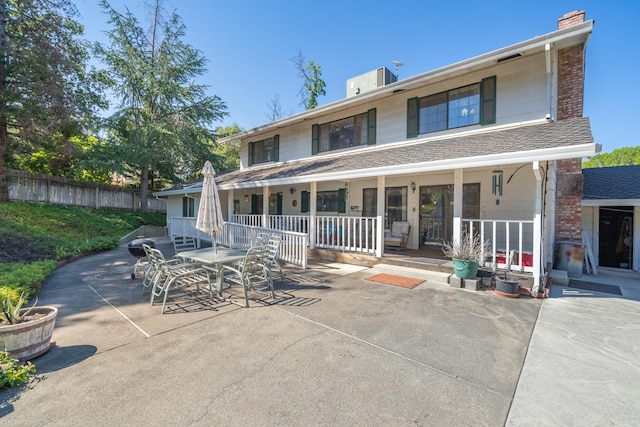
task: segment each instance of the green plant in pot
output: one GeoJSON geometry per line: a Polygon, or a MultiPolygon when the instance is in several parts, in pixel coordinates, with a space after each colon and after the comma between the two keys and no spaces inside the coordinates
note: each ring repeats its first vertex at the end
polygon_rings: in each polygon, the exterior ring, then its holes
{"type": "Polygon", "coordinates": [[[472,279],[476,277],[480,262],[484,261],[490,250],[488,241],[482,241],[478,234],[471,235],[465,230],[463,230],[459,240],[452,239],[443,243],[443,249],[444,255],[451,258],[454,268],[454,272],[456,276],[462,279],[472,279]]]}
{"type": "Polygon", "coordinates": [[[0,349],[8,352],[12,358],[16,359],[21,363],[34,358],[48,351],[51,346],[51,339],[57,316],[58,308],[45,306],[36,307],[37,300],[30,308],[23,308],[28,299],[24,293],[16,301],[8,294],[0,310],[0,349]]]}

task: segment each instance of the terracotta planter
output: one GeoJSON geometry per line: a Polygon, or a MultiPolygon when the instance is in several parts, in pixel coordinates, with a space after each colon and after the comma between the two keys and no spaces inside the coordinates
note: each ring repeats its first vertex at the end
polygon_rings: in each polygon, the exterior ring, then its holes
{"type": "Polygon", "coordinates": [[[454,270],[454,274],[459,278],[464,279],[475,279],[479,266],[478,261],[474,260],[461,260],[453,258],[452,262],[454,270]]]}
{"type": "MultiPolygon", "coordinates": [[[[3,326],[0,327],[0,349],[5,349],[10,353],[11,357],[17,359],[21,362],[27,361],[45,353],[51,346],[51,340],[58,312],[57,308],[48,306],[34,307],[29,314],[34,314],[41,313],[47,315],[41,318],[13,325],[3,326]]],[[[20,311],[22,313],[29,309],[25,308],[20,311]]]]}

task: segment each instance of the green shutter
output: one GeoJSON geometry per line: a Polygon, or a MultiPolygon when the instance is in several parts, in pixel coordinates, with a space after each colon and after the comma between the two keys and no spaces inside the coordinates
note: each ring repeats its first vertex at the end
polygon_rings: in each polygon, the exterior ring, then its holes
{"type": "Polygon", "coordinates": [[[338,190],[338,213],[346,213],[346,188],[341,188],[339,189],[338,190]]]}
{"type": "Polygon", "coordinates": [[[258,203],[258,197],[254,194],[252,194],[251,197],[251,212],[252,214],[256,214],[258,211],[257,205],[258,203]]]}
{"type": "Polygon", "coordinates": [[[376,108],[371,108],[373,109],[368,110],[367,127],[367,144],[372,145],[376,144],[376,108]]]}
{"type": "Polygon", "coordinates": [[[419,99],[417,97],[408,99],[407,104],[407,138],[413,138],[418,136],[418,123],[419,103],[419,99]]]}
{"type": "Polygon", "coordinates": [[[480,91],[481,102],[480,121],[481,125],[492,124],[496,122],[496,76],[486,78],[482,79],[480,91]]]}
{"type": "Polygon", "coordinates": [[[281,193],[277,193],[277,197],[276,214],[278,215],[282,215],[283,200],[283,196],[281,193]]]}
{"type": "Polygon", "coordinates": [[[312,155],[318,154],[319,148],[319,126],[318,124],[314,124],[313,126],[312,124],[312,155]]]}
{"type": "Polygon", "coordinates": [[[252,166],[253,162],[253,153],[254,143],[252,142],[251,141],[248,145],[248,165],[251,166],[252,166]]]}
{"type": "Polygon", "coordinates": [[[273,141],[274,153],[274,161],[277,162],[279,161],[279,135],[275,135],[273,138],[274,142],[273,141]]]}
{"type": "Polygon", "coordinates": [[[307,191],[302,191],[301,194],[301,213],[305,213],[309,212],[309,192],[307,191]]]}

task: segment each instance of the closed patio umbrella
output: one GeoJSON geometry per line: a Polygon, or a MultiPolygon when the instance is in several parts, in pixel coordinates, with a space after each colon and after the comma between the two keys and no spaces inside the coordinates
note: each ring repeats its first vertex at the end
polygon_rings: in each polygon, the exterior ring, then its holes
{"type": "Polygon", "coordinates": [[[202,193],[198,213],[196,225],[196,229],[212,235],[212,244],[217,252],[217,248],[215,238],[215,234],[222,229],[224,221],[218,192],[214,177],[215,177],[215,171],[210,161],[207,160],[201,172],[204,177],[202,188],[202,193]]]}

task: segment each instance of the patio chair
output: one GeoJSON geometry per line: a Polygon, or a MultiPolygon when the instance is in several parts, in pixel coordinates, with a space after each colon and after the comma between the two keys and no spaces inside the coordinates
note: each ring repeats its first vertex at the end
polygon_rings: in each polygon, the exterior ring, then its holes
{"type": "Polygon", "coordinates": [[[189,236],[175,236],[172,241],[173,243],[175,253],[174,258],[179,258],[185,260],[180,256],[180,252],[186,251],[193,250],[197,249],[196,238],[189,236]]]}
{"type": "Polygon", "coordinates": [[[194,268],[195,265],[185,262],[182,260],[177,258],[173,258],[169,260],[166,260],[160,251],[144,244],[142,246],[149,261],[144,270],[144,275],[142,283],[143,285],[143,296],[146,289],[152,287],[155,281],[161,279],[157,275],[162,271],[161,267],[164,263],[172,268],[194,268]]]}
{"type": "Polygon", "coordinates": [[[193,264],[187,263],[176,264],[166,260],[160,251],[150,248],[150,252],[156,263],[157,263],[156,272],[152,281],[152,286],[150,303],[153,305],[156,297],[164,295],[162,304],[161,313],[164,314],[167,299],[169,292],[183,288],[196,286],[196,293],[200,291],[200,285],[206,285],[212,300],[213,294],[209,274],[206,269],[197,267],[193,264]]]}
{"type": "Polygon", "coordinates": [[[272,234],[261,232],[257,234],[254,244],[251,246],[257,246],[266,245],[268,242],[271,235],[272,234]]]}
{"type": "Polygon", "coordinates": [[[269,247],[265,245],[250,248],[241,264],[237,266],[223,265],[223,281],[225,285],[238,285],[242,286],[244,299],[244,304],[242,304],[230,299],[224,299],[230,302],[245,307],[249,306],[248,292],[255,292],[270,296],[273,300],[275,296],[271,274],[268,264],[269,247]]]}
{"type": "Polygon", "coordinates": [[[409,234],[411,226],[408,222],[400,221],[394,221],[389,232],[385,232],[384,245],[387,247],[398,249],[405,249],[407,244],[409,234]]]}
{"type": "Polygon", "coordinates": [[[267,259],[267,263],[270,270],[277,268],[279,271],[281,280],[285,278],[280,264],[277,258],[279,253],[279,250],[282,239],[282,237],[277,235],[272,235],[269,239],[267,243],[269,250],[267,259]]]}

